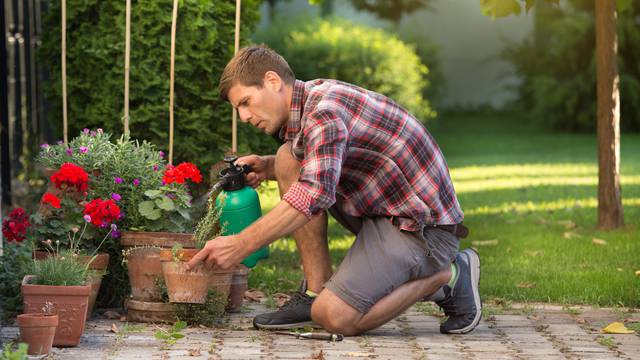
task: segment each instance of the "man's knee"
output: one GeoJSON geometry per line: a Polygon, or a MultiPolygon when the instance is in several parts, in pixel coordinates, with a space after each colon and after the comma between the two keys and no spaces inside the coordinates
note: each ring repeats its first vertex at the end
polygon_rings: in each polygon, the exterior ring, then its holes
{"type": "Polygon", "coordinates": [[[281,145],[276,154],[275,163],[275,176],[278,183],[288,183],[289,185],[297,180],[299,176],[300,166],[301,168],[300,162],[294,158],[291,152],[291,142],[286,142],[285,144],[281,145]]]}
{"type": "Polygon", "coordinates": [[[358,311],[346,303],[327,289],[324,289],[314,302],[311,309],[311,314],[312,320],[323,327],[327,331],[331,333],[338,333],[347,336],[357,335],[361,332],[357,325],[362,316],[358,311]]]}

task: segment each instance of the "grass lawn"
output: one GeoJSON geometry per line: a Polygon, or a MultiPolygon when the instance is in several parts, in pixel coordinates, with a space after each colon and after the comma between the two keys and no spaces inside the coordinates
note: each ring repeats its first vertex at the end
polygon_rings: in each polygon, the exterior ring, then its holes
{"type": "MultiPolygon", "coordinates": [[[[443,116],[428,127],[445,154],[471,236],[462,242],[461,248],[473,246],[480,252],[482,264],[481,293],[484,299],[498,298],[510,301],[537,301],[572,304],[640,307],[640,276],[634,274],[640,269],[640,136],[623,134],[621,140],[621,181],[626,226],[622,230],[606,232],[596,230],[597,214],[597,144],[595,135],[551,133],[525,123],[520,115],[467,115],[443,116]]],[[[279,240],[271,246],[271,257],[257,266],[250,276],[250,286],[271,293],[293,291],[302,277],[300,263],[292,238],[279,240]]],[[[329,243],[333,264],[338,265],[354,238],[330,218],[329,243]]],[[[271,183],[259,190],[264,212],[272,208],[279,200],[275,184],[271,183]]]]}

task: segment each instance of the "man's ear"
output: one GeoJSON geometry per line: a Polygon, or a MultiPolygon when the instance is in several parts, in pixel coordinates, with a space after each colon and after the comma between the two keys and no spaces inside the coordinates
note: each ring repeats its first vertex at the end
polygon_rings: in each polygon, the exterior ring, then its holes
{"type": "Polygon", "coordinates": [[[265,74],[263,81],[265,87],[268,87],[275,92],[279,92],[282,88],[283,86],[283,82],[281,78],[276,72],[272,71],[267,71],[265,74]]]}

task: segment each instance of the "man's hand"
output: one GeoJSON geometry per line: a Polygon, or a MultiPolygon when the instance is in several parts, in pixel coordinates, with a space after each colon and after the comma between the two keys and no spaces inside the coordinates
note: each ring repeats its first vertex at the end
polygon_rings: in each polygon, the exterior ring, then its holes
{"type": "Polygon", "coordinates": [[[256,188],[261,182],[265,180],[272,179],[272,175],[273,171],[271,162],[272,158],[268,156],[248,155],[249,156],[240,157],[236,162],[237,165],[249,165],[252,167],[253,171],[245,175],[247,185],[256,188]]]}
{"type": "Polygon", "coordinates": [[[204,266],[210,268],[214,267],[222,269],[228,269],[241,262],[244,258],[250,254],[244,241],[237,235],[221,236],[207,242],[204,248],[197,253],[187,264],[189,271],[202,262],[204,266]]]}

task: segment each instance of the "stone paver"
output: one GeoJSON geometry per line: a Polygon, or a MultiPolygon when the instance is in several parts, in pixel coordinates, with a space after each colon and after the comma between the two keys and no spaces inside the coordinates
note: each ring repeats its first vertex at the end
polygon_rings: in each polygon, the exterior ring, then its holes
{"type": "MultiPolygon", "coordinates": [[[[187,336],[171,346],[165,346],[152,334],[163,325],[129,323],[129,331],[117,334],[110,331],[113,323],[121,330],[125,324],[116,320],[95,319],[88,322],[79,347],[56,349],[49,359],[79,360],[102,359],[350,359],[527,359],[640,359],[640,334],[623,335],[603,334],[599,330],[614,320],[640,321],[640,313],[609,309],[583,308],[569,311],[561,306],[547,305],[516,305],[508,310],[490,311],[472,333],[463,335],[442,335],[437,328],[442,314],[424,313],[413,307],[396,319],[362,336],[347,338],[343,341],[334,343],[322,341],[300,339],[251,329],[251,320],[254,315],[265,310],[263,304],[251,303],[243,313],[230,315],[228,323],[218,328],[191,327],[182,332],[187,336]]],[[[0,342],[17,339],[17,328],[10,326],[0,329],[0,342]]]]}

